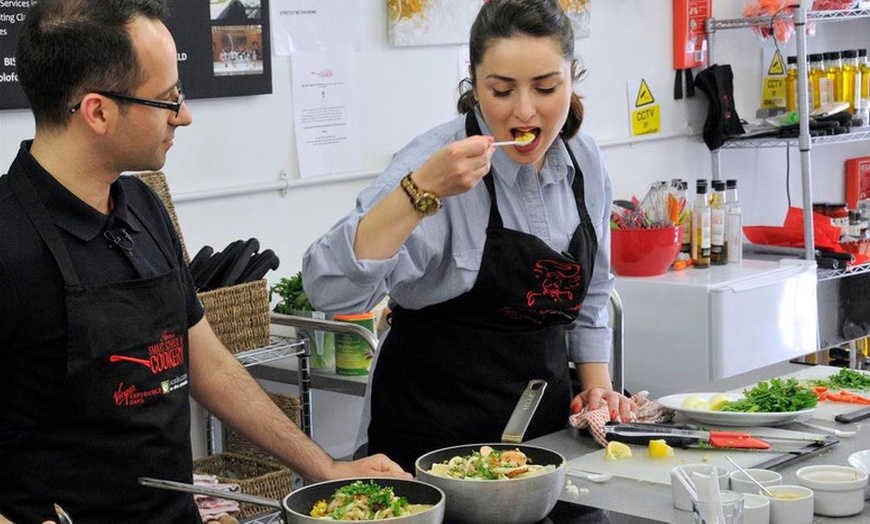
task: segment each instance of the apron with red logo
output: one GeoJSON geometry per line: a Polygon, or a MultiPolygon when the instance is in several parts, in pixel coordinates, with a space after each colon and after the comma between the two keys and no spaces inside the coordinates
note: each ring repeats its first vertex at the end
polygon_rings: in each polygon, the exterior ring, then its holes
{"type": "Polygon", "coordinates": [[[191,495],[138,486],[137,478],[147,476],[190,483],[192,479],[190,432],[187,316],[179,269],[171,250],[157,241],[147,217],[136,215],[153,238],[172,267],[167,274],[98,286],[81,285],[64,243],[44,206],[39,201],[34,188],[22,169],[10,171],[10,184],[55,260],[64,278],[68,327],[67,373],[62,394],[55,409],[46,414],[42,427],[28,438],[9,466],[10,471],[27,472],[19,475],[20,505],[14,509],[35,523],[53,517],[52,503],[58,502],[78,524],[97,523],[201,523],[191,495]]]}
{"type": "MultiPolygon", "coordinates": [[[[371,416],[368,453],[383,452],[411,472],[416,458],[429,451],[455,445],[499,441],[504,428],[529,379],[546,379],[547,387],[524,438],[529,439],[564,428],[568,418],[571,395],[565,327],[576,319],[591,279],[598,240],[585,204],[583,177],[573,153],[568,149],[576,173],[572,187],[580,219],[566,253],[556,252],[537,236],[505,228],[498,207],[492,172],[483,178],[491,198],[490,215],[479,274],[471,290],[453,299],[418,310],[396,307],[392,312],[392,326],[383,345],[372,377],[371,416]]],[[[469,113],[465,121],[468,136],[481,134],[474,115],[469,113]]]]}

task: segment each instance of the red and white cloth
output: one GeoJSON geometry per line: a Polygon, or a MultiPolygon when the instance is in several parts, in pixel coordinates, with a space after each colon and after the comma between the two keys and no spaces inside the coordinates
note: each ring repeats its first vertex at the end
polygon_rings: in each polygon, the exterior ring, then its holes
{"type": "MultiPolygon", "coordinates": [[[[605,448],[607,444],[603,427],[612,420],[623,422],[617,412],[611,412],[606,404],[598,408],[591,410],[586,407],[579,413],[573,414],[569,417],[569,424],[573,427],[580,429],[588,428],[595,441],[605,448]]],[[[627,422],[657,423],[668,422],[674,417],[674,411],[664,407],[658,403],[647,398],[649,392],[641,391],[631,397],[638,406],[638,412],[632,412],[630,418],[627,422]]]]}
{"type": "MultiPolygon", "coordinates": [[[[230,516],[235,517],[239,515],[240,511],[239,503],[235,501],[213,497],[208,495],[195,494],[194,499],[197,505],[202,522],[215,521],[223,517],[230,516]]],[[[239,492],[240,486],[235,483],[220,483],[215,475],[208,475],[194,474],[194,485],[232,492],[239,492]]]]}

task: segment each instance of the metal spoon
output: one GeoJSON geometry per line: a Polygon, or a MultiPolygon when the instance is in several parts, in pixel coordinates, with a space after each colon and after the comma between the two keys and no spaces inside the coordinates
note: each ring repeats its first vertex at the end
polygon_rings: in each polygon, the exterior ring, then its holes
{"type": "Polygon", "coordinates": [[[762,484],[758,480],[753,477],[743,468],[732,459],[728,456],[724,457],[732,464],[750,480],[758,486],[767,496],[771,498],[775,498],[772,492],[771,492],[762,484]]]}
{"type": "Polygon", "coordinates": [[[567,472],[568,475],[588,480],[594,482],[598,483],[602,483],[607,481],[611,479],[613,475],[609,474],[599,474],[573,469],[569,469],[567,472]]]}
{"type": "Polygon", "coordinates": [[[529,138],[525,139],[526,140],[521,139],[509,141],[495,142],[491,145],[496,146],[509,146],[518,145],[522,146],[527,145],[533,142],[535,138],[534,135],[529,138]]]}

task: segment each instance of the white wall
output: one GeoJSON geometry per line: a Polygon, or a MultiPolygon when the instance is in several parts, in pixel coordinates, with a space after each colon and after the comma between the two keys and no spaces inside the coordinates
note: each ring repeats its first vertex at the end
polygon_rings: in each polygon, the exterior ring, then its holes
{"type": "MultiPolygon", "coordinates": [[[[281,268],[269,276],[271,281],[298,271],[304,249],[353,206],[355,196],[388,161],[391,155],[417,134],[455,115],[458,46],[391,48],[386,43],[386,1],[365,0],[364,43],[359,52],[361,129],[366,155],[356,180],[295,186],[284,197],[277,191],[230,198],[177,202],[177,209],[187,245],[193,254],[206,243],[218,249],[235,239],[255,237],[281,257],[281,268]]],[[[642,77],[646,80],[662,110],[663,136],[678,135],[689,126],[700,131],[706,112],[706,100],[700,92],[694,100],[672,101],[673,73],[671,62],[672,2],[668,0],[593,0],[592,38],[578,41],[577,50],[588,70],[588,78],[577,86],[585,100],[588,114],[583,130],[601,142],[614,181],[616,198],[642,197],[651,181],[678,177],[690,180],[711,177],[710,154],[697,135],[629,144],[628,99],[634,100],[642,77]]],[[[179,131],[165,168],[173,194],[183,196],[202,191],[278,181],[282,170],[296,183],[300,182],[295,153],[288,57],[273,57],[273,95],[188,101],[195,118],[194,126],[179,131]]],[[[786,151],[781,149],[722,152],[724,177],[739,179],[746,224],[781,224],[786,208],[786,151]]],[[[763,45],[747,29],[718,34],[719,64],[730,63],[734,67],[738,114],[751,120],[761,97],[759,75],[763,45]]],[[[867,143],[813,149],[815,201],[843,200],[842,159],[868,154],[867,143]]],[[[870,46],[866,20],[818,27],[819,36],[810,41],[810,49],[833,50],[870,46]]],[[[0,169],[4,170],[14,157],[21,139],[32,136],[33,125],[28,111],[0,112],[0,169]]],[[[743,0],[716,0],[713,14],[720,19],[740,16],[743,0]]],[[[800,170],[797,153],[791,150],[790,190],[793,203],[801,202],[800,170]]],[[[785,47],[793,55],[794,42],[785,47]]]]}

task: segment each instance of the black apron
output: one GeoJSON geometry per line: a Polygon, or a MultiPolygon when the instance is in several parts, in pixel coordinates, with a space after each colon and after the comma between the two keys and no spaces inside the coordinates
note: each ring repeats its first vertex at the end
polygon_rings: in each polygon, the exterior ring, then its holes
{"type": "MultiPolygon", "coordinates": [[[[566,427],[571,394],[565,326],[576,319],[591,280],[598,239],[585,205],[583,177],[573,153],[568,149],[576,173],[572,187],[581,223],[574,232],[567,253],[557,253],[537,236],[504,228],[498,208],[492,171],[483,178],[492,201],[480,271],[472,290],[448,301],[416,310],[395,307],[392,312],[392,326],[381,349],[372,379],[371,420],[368,431],[369,453],[385,453],[408,471],[413,471],[416,458],[429,451],[455,445],[500,441],[503,430],[529,379],[544,379],[549,384],[524,438],[528,440],[566,427]]],[[[472,112],[465,118],[468,137],[482,133],[472,112]]]]}
{"type": "Polygon", "coordinates": [[[67,371],[62,395],[39,429],[32,433],[8,465],[21,481],[19,487],[21,504],[14,509],[28,519],[21,522],[41,522],[54,516],[52,502],[60,503],[77,524],[100,523],[201,523],[191,495],[138,486],[137,477],[145,476],[192,482],[188,372],[188,337],[186,307],[178,268],[171,250],[156,239],[154,225],[130,208],[159,246],[172,268],[167,274],[98,286],[82,286],[63,241],[25,172],[15,162],[9,174],[11,187],[52,254],[64,278],[68,329],[67,371]]]}

